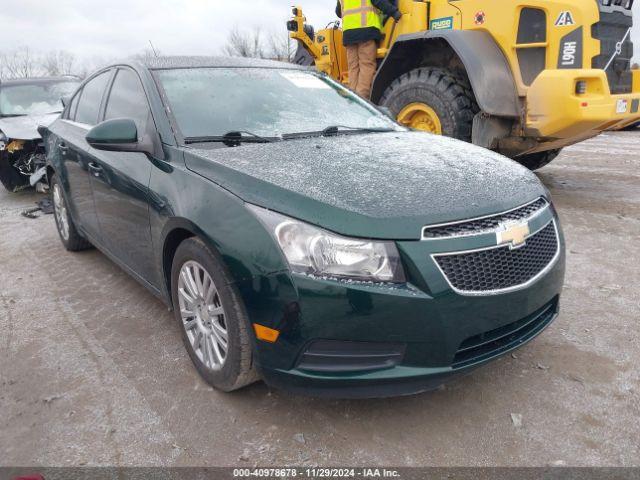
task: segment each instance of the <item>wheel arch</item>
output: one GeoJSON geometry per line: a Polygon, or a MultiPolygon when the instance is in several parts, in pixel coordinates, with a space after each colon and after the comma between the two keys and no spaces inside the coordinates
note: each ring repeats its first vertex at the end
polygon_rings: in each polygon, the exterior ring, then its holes
{"type": "Polygon", "coordinates": [[[47,164],[46,167],[46,175],[47,183],[50,187],[51,185],[51,179],[54,174],[56,174],[56,170],[55,169],[51,164],[47,164]]]}
{"type": "Polygon", "coordinates": [[[187,218],[178,217],[170,219],[163,229],[162,240],[162,247],[159,253],[158,263],[161,270],[164,292],[169,305],[172,306],[171,290],[172,286],[172,272],[173,260],[177,250],[182,243],[191,238],[195,238],[201,240],[212,252],[218,256],[223,266],[236,283],[252,277],[252,272],[245,267],[241,262],[236,261],[234,253],[224,239],[221,244],[196,224],[187,218]]]}
{"type": "Polygon", "coordinates": [[[373,103],[379,103],[388,87],[400,76],[416,68],[432,66],[447,68],[468,79],[475,95],[480,109],[487,114],[502,117],[520,117],[521,107],[514,78],[506,58],[489,33],[477,31],[447,30],[443,31],[427,31],[399,36],[378,70],[373,84],[372,99],[373,103]],[[513,92],[505,96],[504,92],[513,92]]]}
{"type": "MultiPolygon", "coordinates": [[[[186,240],[190,238],[199,238],[206,242],[206,238],[201,230],[191,222],[185,219],[174,219],[166,226],[163,238],[163,244],[161,252],[161,269],[165,296],[170,307],[173,307],[171,291],[172,271],[173,260],[179,246],[186,240]]],[[[208,246],[211,243],[207,242],[208,246]]]]}

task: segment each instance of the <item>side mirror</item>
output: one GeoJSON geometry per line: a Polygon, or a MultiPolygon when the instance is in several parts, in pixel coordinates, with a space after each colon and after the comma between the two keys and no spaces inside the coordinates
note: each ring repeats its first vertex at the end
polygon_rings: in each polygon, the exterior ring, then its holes
{"type": "Polygon", "coordinates": [[[153,146],[148,142],[138,141],[138,130],[134,121],[130,119],[113,119],[102,122],[91,129],[85,137],[90,146],[98,150],[118,152],[135,152],[153,154],[153,146]]]}

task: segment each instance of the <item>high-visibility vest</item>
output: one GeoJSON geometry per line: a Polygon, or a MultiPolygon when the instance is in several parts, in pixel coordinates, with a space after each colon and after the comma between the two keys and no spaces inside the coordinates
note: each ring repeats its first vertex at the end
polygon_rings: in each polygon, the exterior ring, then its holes
{"type": "Polygon", "coordinates": [[[342,11],[343,31],[346,31],[355,29],[373,27],[382,30],[382,16],[380,11],[372,4],[371,0],[340,0],[342,11]]]}

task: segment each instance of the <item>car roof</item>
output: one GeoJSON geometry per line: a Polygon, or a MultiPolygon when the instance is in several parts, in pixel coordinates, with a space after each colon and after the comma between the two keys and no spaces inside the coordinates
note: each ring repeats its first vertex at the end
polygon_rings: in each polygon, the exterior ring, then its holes
{"type": "Polygon", "coordinates": [[[77,77],[73,76],[69,75],[70,76],[44,77],[37,77],[16,79],[2,80],[0,82],[0,86],[9,86],[32,85],[39,85],[51,83],[70,82],[74,82],[79,83],[82,81],[77,77]]]}
{"type": "Polygon", "coordinates": [[[231,57],[188,56],[159,56],[136,61],[141,65],[151,70],[168,69],[203,68],[257,68],[280,69],[295,69],[304,70],[304,68],[294,64],[271,60],[249,58],[231,57]]]}

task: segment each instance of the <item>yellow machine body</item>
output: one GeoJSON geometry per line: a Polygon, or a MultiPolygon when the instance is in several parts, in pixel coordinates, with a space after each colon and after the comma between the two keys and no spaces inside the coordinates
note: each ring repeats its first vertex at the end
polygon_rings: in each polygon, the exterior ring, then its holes
{"type": "MultiPolygon", "coordinates": [[[[616,45],[607,69],[622,69],[616,54],[630,43],[630,29],[618,45],[614,40],[623,34],[632,13],[622,11],[608,12],[601,4],[602,0],[433,0],[429,1],[399,0],[398,6],[403,15],[399,23],[391,19],[386,20],[378,52],[380,70],[376,79],[372,101],[379,103],[390,81],[406,73],[409,69],[430,65],[432,52],[446,43],[453,48],[443,67],[455,66],[459,74],[467,75],[479,104],[478,119],[474,120],[474,142],[514,157],[561,148],[594,136],[606,130],[613,130],[640,121],[640,71],[623,72],[617,77],[593,65],[607,61],[608,52],[601,51],[605,45],[616,45]],[[513,108],[508,115],[489,112],[491,100],[479,101],[488,95],[477,88],[492,88],[473,75],[486,75],[486,71],[470,68],[464,57],[473,58],[473,39],[477,38],[491,38],[503,58],[493,62],[503,62],[512,80],[510,91],[504,91],[499,94],[513,99],[513,108]],[[476,127],[489,118],[495,123],[484,125],[485,136],[475,134],[476,127]],[[620,88],[610,85],[613,77],[622,79],[620,88]],[[412,44],[411,48],[399,50],[399,44],[412,44]],[[477,34],[460,35],[460,32],[483,32],[481,37],[477,34]],[[593,31],[603,32],[600,40],[593,31]]],[[[316,32],[312,39],[305,30],[305,19],[301,7],[295,7],[293,20],[289,24],[290,36],[299,41],[312,58],[317,69],[348,85],[345,49],[342,45],[342,33],[338,26],[316,32]]],[[[420,125],[429,125],[405,111],[403,116],[420,125]]]]}

